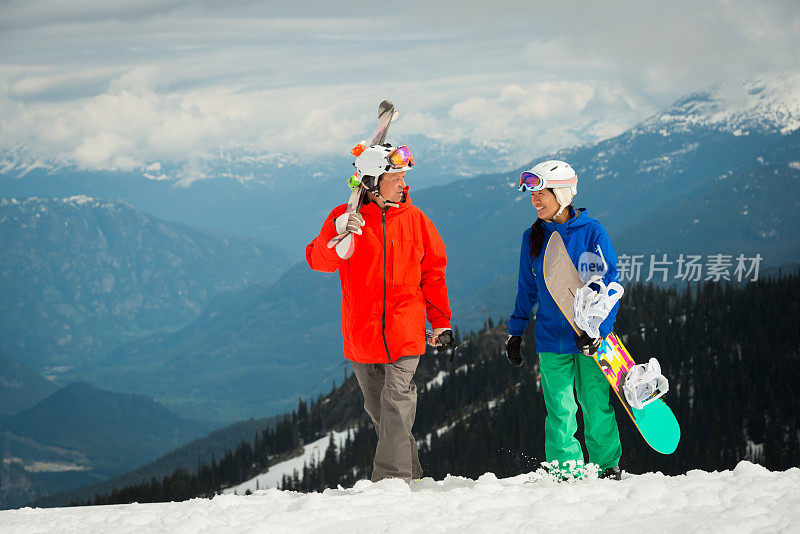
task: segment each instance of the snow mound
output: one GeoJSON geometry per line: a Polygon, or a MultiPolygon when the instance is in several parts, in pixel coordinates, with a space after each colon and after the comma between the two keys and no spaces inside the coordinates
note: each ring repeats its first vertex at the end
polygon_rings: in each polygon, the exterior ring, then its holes
{"type": "Polygon", "coordinates": [[[800,525],[800,468],[777,473],[748,462],[742,462],[732,471],[717,472],[691,471],[675,478],[657,473],[624,476],[621,482],[591,479],[559,484],[542,473],[532,473],[500,480],[490,472],[474,480],[450,475],[440,482],[427,478],[408,485],[399,480],[359,481],[354,487],[307,494],[269,489],[247,496],[219,495],[212,499],[195,499],[186,502],[49,509],[24,509],[0,512],[0,529],[5,533],[89,533],[93,532],[136,533],[225,533],[232,532],[309,533],[444,533],[584,532],[617,534],[624,531],[656,533],[665,532],[788,532],[800,525]]]}

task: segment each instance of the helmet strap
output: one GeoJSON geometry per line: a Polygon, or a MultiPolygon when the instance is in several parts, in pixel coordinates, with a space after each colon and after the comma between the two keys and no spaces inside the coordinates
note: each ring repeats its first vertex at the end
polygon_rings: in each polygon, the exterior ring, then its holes
{"type": "MultiPolygon", "coordinates": [[[[390,201],[381,195],[378,184],[376,182],[373,186],[368,186],[365,182],[365,180],[362,180],[362,184],[375,198],[380,200],[384,205],[384,209],[390,207],[399,207],[399,204],[394,202],[390,201]]],[[[368,181],[372,182],[373,177],[364,177],[371,179],[368,181]]],[[[402,200],[404,203],[405,199],[402,200]]]]}

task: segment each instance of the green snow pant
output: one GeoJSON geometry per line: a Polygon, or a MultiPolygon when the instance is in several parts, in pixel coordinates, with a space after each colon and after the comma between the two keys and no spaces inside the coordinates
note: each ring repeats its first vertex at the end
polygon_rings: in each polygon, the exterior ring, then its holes
{"type": "Polygon", "coordinates": [[[561,466],[567,461],[583,462],[583,452],[575,434],[577,430],[577,404],[575,400],[575,392],[583,414],[585,440],[590,462],[598,465],[602,470],[619,464],[622,452],[615,412],[610,402],[610,386],[596,362],[581,354],[558,354],[545,352],[539,354],[541,381],[547,415],[545,421],[545,452],[548,463],[557,460],[561,466]]]}

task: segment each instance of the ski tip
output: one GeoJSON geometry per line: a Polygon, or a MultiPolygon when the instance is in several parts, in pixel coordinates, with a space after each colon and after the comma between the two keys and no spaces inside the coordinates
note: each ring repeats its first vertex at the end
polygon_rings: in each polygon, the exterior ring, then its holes
{"type": "Polygon", "coordinates": [[[327,244],[327,248],[333,248],[337,246],[346,236],[348,234],[344,233],[346,234],[340,234],[331,239],[327,244]]]}
{"type": "Polygon", "coordinates": [[[351,237],[345,241],[347,241],[347,247],[343,254],[341,258],[345,260],[349,259],[352,255],[354,251],[355,245],[355,240],[352,236],[352,234],[347,234],[351,237]]]}
{"type": "MultiPolygon", "coordinates": [[[[337,254],[340,258],[345,260],[350,258],[354,252],[355,244],[354,234],[350,233],[345,233],[341,237],[335,245],[335,249],[337,254]]],[[[331,241],[339,238],[341,236],[338,236],[331,241]]],[[[330,241],[328,245],[330,248],[330,241]]]]}

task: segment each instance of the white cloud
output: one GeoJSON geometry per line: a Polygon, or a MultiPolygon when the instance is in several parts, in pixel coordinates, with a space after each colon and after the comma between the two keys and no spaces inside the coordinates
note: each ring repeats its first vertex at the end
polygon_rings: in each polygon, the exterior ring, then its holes
{"type": "Polygon", "coordinates": [[[407,123],[400,121],[394,131],[400,134],[416,133],[451,140],[466,140],[476,145],[501,146],[511,150],[517,161],[523,162],[536,155],[559,148],[596,140],[619,134],[639,117],[645,116],[654,110],[639,96],[605,82],[581,82],[542,82],[522,86],[513,84],[500,88],[498,95],[467,98],[453,104],[444,117],[438,118],[422,113],[412,114],[407,123]]]}
{"type": "Polygon", "coordinates": [[[0,150],[27,154],[30,162],[46,158],[99,169],[144,167],[157,161],[180,167],[185,181],[204,175],[200,161],[210,153],[231,149],[294,154],[343,153],[370,130],[377,101],[392,97],[403,112],[394,132],[507,146],[522,155],[614,135],[680,95],[726,79],[748,77],[796,67],[796,50],[800,48],[800,11],[796,1],[766,1],[755,6],[745,0],[649,2],[621,1],[572,3],[499,1],[488,11],[483,3],[461,2],[458,9],[417,1],[395,4],[388,17],[384,6],[332,5],[322,1],[283,3],[184,1],[65,2],[54,0],[9,1],[0,24],[0,150]]]}
{"type": "MultiPolygon", "coordinates": [[[[29,150],[33,147],[60,160],[71,160],[83,167],[97,169],[141,169],[155,161],[187,162],[201,159],[220,149],[242,149],[254,152],[277,152],[302,155],[342,153],[369,130],[377,98],[370,96],[371,90],[354,90],[345,85],[244,92],[215,87],[184,93],[159,94],[152,86],[153,72],[141,68],[113,80],[106,92],[86,99],[63,103],[32,103],[11,119],[2,119],[4,133],[10,131],[9,123],[14,123],[15,139],[29,150]]],[[[528,86],[507,85],[495,96],[467,98],[453,103],[444,112],[404,110],[394,130],[400,135],[421,134],[434,138],[465,139],[476,145],[496,143],[521,148],[522,152],[549,150],[609,133],[603,129],[587,130],[591,124],[610,118],[628,124],[643,113],[641,107],[628,107],[637,97],[596,83],[545,82],[528,86]],[[595,104],[602,110],[587,115],[587,106],[595,104]],[[603,116],[611,110],[613,117],[603,116]]],[[[421,109],[430,109],[423,99],[421,109]]]]}

